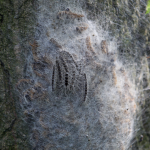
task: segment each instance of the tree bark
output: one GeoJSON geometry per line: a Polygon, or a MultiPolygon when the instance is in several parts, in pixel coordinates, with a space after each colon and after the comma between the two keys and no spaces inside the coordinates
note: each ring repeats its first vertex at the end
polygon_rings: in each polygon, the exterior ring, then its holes
{"type": "Polygon", "coordinates": [[[107,149],[122,150],[120,149],[146,150],[150,150],[149,107],[149,80],[150,32],[150,14],[145,15],[147,1],[134,0],[134,2],[130,0],[120,1],[122,0],[75,0],[71,1],[67,0],[43,0],[0,0],[0,149],[4,150],[13,149],[51,149],[60,149],[64,150],[71,149],[92,149],[96,150],[101,149],[107,149]]]}

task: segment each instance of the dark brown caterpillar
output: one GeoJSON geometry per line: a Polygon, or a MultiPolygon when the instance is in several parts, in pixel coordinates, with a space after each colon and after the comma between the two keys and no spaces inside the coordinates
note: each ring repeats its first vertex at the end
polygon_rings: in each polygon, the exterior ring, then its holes
{"type": "Polygon", "coordinates": [[[66,73],[65,76],[65,85],[67,88],[68,84],[68,73],[66,73]]]}
{"type": "Polygon", "coordinates": [[[56,64],[58,71],[59,80],[61,81],[62,77],[61,75],[61,71],[60,66],[58,60],[56,60],[56,64]]]}
{"type": "Polygon", "coordinates": [[[52,43],[57,47],[59,48],[63,48],[62,47],[55,39],[51,38],[50,41],[52,43]]]}
{"type": "Polygon", "coordinates": [[[76,30],[81,33],[89,28],[87,27],[76,27],[76,30]]]}
{"type": "Polygon", "coordinates": [[[93,46],[92,46],[90,37],[89,35],[86,39],[86,41],[87,49],[93,54],[91,55],[95,55],[95,52],[93,46]]]}
{"type": "Polygon", "coordinates": [[[68,69],[66,64],[62,57],[59,57],[62,62],[62,64],[64,67],[66,72],[68,72],[68,69]]]}
{"type": "Polygon", "coordinates": [[[77,31],[81,33],[86,30],[88,29],[88,25],[87,24],[83,25],[85,24],[81,25],[77,27],[76,28],[77,31]]]}
{"type": "Polygon", "coordinates": [[[54,91],[54,83],[55,71],[55,66],[54,64],[53,68],[52,81],[52,91],[54,91]]]}
{"type": "Polygon", "coordinates": [[[87,92],[87,83],[86,74],[84,74],[84,78],[85,86],[84,84],[85,88],[84,97],[84,102],[86,100],[87,92]]]}
{"type": "Polygon", "coordinates": [[[58,12],[57,16],[57,20],[58,19],[62,18],[60,17],[66,15],[71,18],[80,18],[85,16],[81,14],[77,14],[70,11],[70,9],[65,9],[67,10],[58,12]]]}
{"type": "Polygon", "coordinates": [[[39,59],[37,53],[37,47],[39,47],[38,43],[36,43],[38,42],[34,40],[34,41],[31,45],[30,41],[29,43],[32,48],[31,50],[32,50],[34,60],[38,61],[39,59]]]}
{"type": "Polygon", "coordinates": [[[102,52],[108,54],[108,46],[106,40],[102,40],[101,45],[102,52]]]}
{"type": "Polygon", "coordinates": [[[71,86],[75,85],[74,84],[75,76],[75,71],[73,71],[73,72],[72,76],[73,74],[72,79],[71,86]]]}

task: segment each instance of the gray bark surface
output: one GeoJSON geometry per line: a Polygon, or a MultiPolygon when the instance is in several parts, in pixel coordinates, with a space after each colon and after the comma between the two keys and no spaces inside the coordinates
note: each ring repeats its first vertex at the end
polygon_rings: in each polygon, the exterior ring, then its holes
{"type": "Polygon", "coordinates": [[[150,14],[145,15],[146,4],[147,0],[127,0],[123,1],[119,0],[56,0],[36,0],[0,0],[0,149],[5,150],[11,149],[24,150],[32,149],[37,150],[43,149],[48,150],[53,150],[57,149],[64,150],[86,150],[124,150],[128,149],[139,150],[148,150],[150,149],[149,96],[149,86],[150,82],[149,73],[150,39],[150,14]]]}

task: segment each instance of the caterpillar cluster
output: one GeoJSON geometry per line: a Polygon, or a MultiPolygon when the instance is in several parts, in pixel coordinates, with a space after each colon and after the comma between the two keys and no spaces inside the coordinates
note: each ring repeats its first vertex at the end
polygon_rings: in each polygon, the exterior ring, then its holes
{"type": "Polygon", "coordinates": [[[61,51],[58,58],[56,58],[56,63],[53,67],[52,80],[52,90],[61,93],[61,92],[64,88],[65,92],[69,91],[70,92],[75,92],[76,90],[81,91],[84,102],[85,101],[87,93],[87,83],[86,74],[81,73],[79,68],[77,64],[74,60],[72,56],[67,52],[65,51],[61,51]]]}

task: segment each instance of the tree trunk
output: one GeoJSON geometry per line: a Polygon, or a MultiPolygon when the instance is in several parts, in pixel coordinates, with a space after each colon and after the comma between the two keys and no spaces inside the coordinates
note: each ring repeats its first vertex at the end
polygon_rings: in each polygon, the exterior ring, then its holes
{"type": "Polygon", "coordinates": [[[124,150],[128,149],[139,150],[150,150],[149,107],[149,81],[150,31],[150,14],[145,15],[147,1],[134,0],[136,1],[127,0],[123,1],[119,0],[49,0],[0,0],[0,113],[0,149],[4,150],[13,149],[29,149],[40,150],[38,149],[53,150],[57,149],[64,150],[111,150],[124,150]]]}

